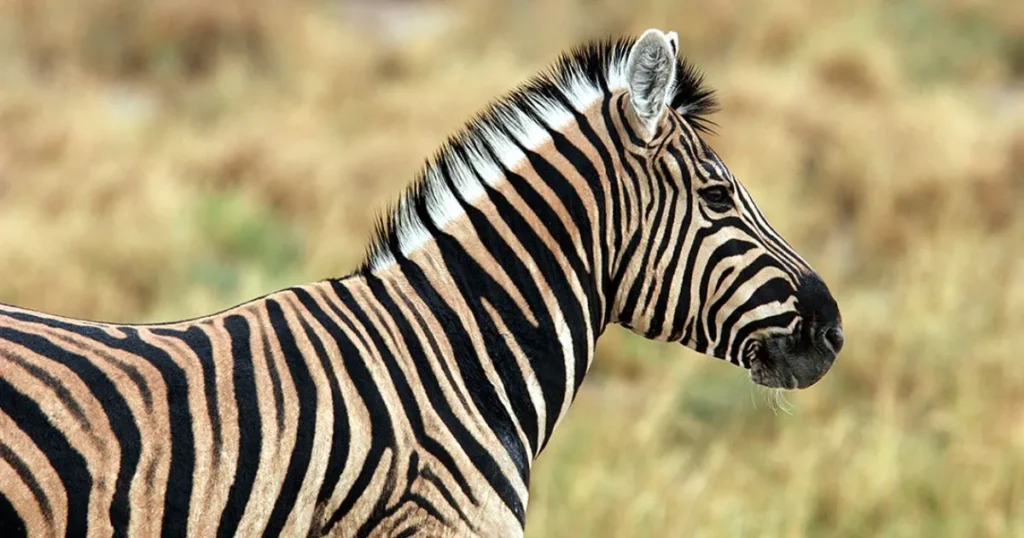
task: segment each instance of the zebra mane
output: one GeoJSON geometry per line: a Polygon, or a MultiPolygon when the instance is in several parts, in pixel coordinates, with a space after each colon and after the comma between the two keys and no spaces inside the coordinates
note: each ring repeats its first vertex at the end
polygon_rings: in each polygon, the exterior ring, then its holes
{"type": "MultiPolygon", "coordinates": [[[[627,37],[616,40],[594,41],[562,54],[552,65],[503,97],[493,102],[454,135],[449,137],[423,168],[416,179],[386,211],[378,216],[373,236],[358,272],[363,273],[386,267],[394,263],[394,252],[410,253],[433,236],[428,227],[440,229],[463,213],[462,203],[471,203],[484,192],[483,184],[496,185],[505,170],[511,170],[526,157],[522,149],[532,150],[548,140],[547,128],[559,130],[573,120],[575,112],[582,111],[607,94],[626,88],[626,62],[636,38],[627,37]]],[[[707,132],[714,123],[706,117],[718,109],[713,90],[704,85],[702,73],[692,64],[677,56],[675,87],[670,105],[688,119],[694,128],[707,132]]]]}

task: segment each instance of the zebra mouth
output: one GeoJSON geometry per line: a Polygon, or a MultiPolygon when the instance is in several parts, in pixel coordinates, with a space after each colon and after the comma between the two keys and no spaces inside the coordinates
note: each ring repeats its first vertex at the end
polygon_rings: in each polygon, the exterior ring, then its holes
{"type": "Polygon", "coordinates": [[[749,358],[751,380],[755,383],[766,387],[790,390],[807,388],[822,378],[834,362],[837,353],[831,348],[825,348],[806,341],[799,334],[770,336],[758,341],[749,343],[744,355],[749,358]]]}

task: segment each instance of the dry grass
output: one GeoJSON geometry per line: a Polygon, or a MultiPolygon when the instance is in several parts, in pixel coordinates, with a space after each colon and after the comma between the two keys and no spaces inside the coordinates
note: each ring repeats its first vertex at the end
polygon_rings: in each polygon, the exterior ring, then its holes
{"type": "Polygon", "coordinates": [[[812,390],[788,395],[788,413],[728,365],[610,330],[586,387],[535,470],[528,524],[530,536],[1021,536],[1024,527],[1024,150],[1024,4],[1007,0],[720,1],[714,2],[570,0],[547,2],[406,2],[409,13],[365,8],[382,3],[137,0],[0,0],[0,300],[68,315],[140,321],[197,315],[293,283],[347,272],[360,259],[375,207],[394,196],[442,139],[483,105],[580,39],[655,26],[676,30],[724,101],[715,145],[776,225],[823,274],[842,305],[848,344],[832,373],[812,390]]]}

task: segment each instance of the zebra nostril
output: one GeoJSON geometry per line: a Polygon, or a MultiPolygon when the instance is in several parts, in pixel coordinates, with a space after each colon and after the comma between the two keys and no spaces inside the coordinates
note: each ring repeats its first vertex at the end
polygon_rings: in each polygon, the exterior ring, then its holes
{"type": "Polygon", "coordinates": [[[833,353],[838,354],[841,350],[844,344],[844,335],[841,327],[836,326],[828,328],[824,331],[823,335],[826,345],[831,349],[833,353]]]}

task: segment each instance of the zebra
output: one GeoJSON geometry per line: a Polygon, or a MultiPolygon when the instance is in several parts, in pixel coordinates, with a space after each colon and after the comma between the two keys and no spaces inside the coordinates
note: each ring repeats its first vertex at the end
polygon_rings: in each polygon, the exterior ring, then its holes
{"type": "Polygon", "coordinates": [[[651,29],[636,37],[594,41],[562,54],[554,64],[485,109],[430,157],[418,178],[379,219],[364,262],[348,276],[287,288],[205,317],[172,323],[134,325],[75,320],[7,305],[0,306],[0,534],[7,536],[523,536],[530,470],[575,397],[594,358],[596,340],[611,323],[622,325],[650,339],[680,344],[747,369],[754,383],[783,390],[809,387],[828,371],[844,343],[839,307],[821,278],[769,224],[750,196],[702,137],[713,127],[708,117],[719,106],[699,71],[680,55],[678,34],[651,29]]]}

